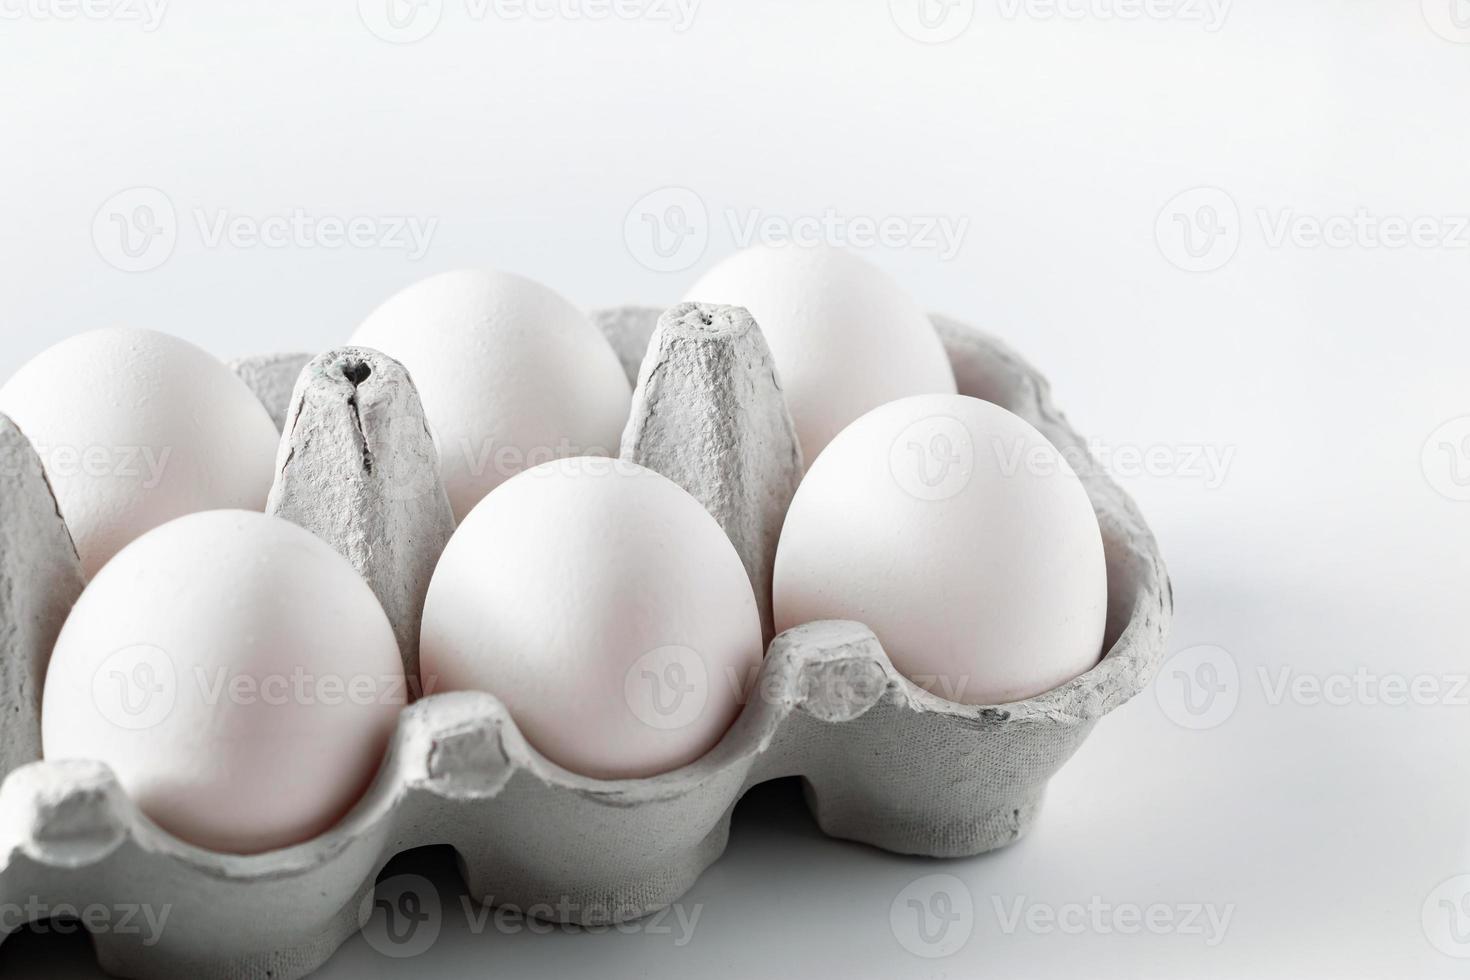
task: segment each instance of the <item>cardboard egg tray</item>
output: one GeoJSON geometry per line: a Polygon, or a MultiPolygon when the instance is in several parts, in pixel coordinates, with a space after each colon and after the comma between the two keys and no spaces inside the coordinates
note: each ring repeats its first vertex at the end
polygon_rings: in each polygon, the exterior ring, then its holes
{"type": "MultiPolygon", "coordinates": [[[[723,852],[733,807],[746,789],[765,780],[800,775],[814,819],[827,834],[898,852],[941,857],[971,855],[1014,842],[1035,822],[1048,781],[1102,717],[1146,685],[1161,656],[1173,598],[1153,537],[1130,499],[1098,467],[1080,467],[1103,532],[1110,585],[1105,655],[1091,671],[1035,699],[1006,705],[966,706],[945,701],[900,676],[865,626],[840,622],[810,624],[775,637],[741,716],[706,757],[676,772],[639,780],[599,781],[571,774],[538,755],[494,696],[475,693],[431,694],[405,709],[378,778],[342,823],[309,843],[253,857],[210,853],[174,839],[142,815],[102,764],[39,760],[39,699],[49,649],[82,583],[72,545],[34,453],[13,426],[0,420],[0,897],[0,906],[52,910],[90,906],[168,908],[167,925],[151,944],[136,930],[97,930],[93,941],[102,968],[117,976],[166,980],[293,979],[312,972],[367,920],[376,874],[399,851],[434,844],[453,846],[472,895],[550,918],[590,925],[634,919],[674,903],[723,852]]],[[[453,528],[416,392],[402,367],[377,352],[347,348],[314,358],[277,355],[235,365],[286,429],[269,508],[323,535],[358,567],[383,602],[403,646],[406,669],[416,675],[418,619],[434,562],[453,528]]],[[[782,515],[801,472],[801,459],[764,341],[743,310],[686,305],[671,311],[627,307],[594,315],[638,385],[622,454],[664,472],[699,497],[729,532],[756,583],[767,582],[782,515]]],[[[999,403],[1034,424],[1075,462],[1083,444],[1051,402],[1046,382],[1005,345],[955,321],[935,316],[962,392],[999,403]]]]}

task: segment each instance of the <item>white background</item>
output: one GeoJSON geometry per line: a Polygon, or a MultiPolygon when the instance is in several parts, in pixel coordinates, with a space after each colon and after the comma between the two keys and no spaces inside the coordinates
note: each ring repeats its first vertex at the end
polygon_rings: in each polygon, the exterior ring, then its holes
{"type": "MultiPolygon", "coordinates": [[[[681,904],[701,911],[692,935],[475,935],[442,860],[424,865],[445,891],[441,938],[417,959],[391,961],[357,938],[323,972],[324,977],[829,975],[900,977],[1463,977],[1470,948],[1470,884],[1440,882],[1470,871],[1470,697],[1465,626],[1470,534],[1470,417],[1469,232],[1470,5],[1458,0],[1060,0],[956,0],[927,40],[908,0],[703,0],[682,25],[649,0],[630,17],[431,0],[396,41],[380,2],[176,4],[152,24],[121,0],[67,18],[66,0],[0,0],[0,378],[52,342],[85,328],[124,324],[167,329],[223,355],[332,346],[390,292],[436,270],[479,265],[513,269],[550,283],[584,306],[670,302],[757,217],[778,228],[830,213],[845,225],[894,217],[912,241],[863,249],[925,303],[999,333],[1047,371],[1070,418],[1109,454],[1161,538],[1179,603],[1160,685],[1107,719],[1054,782],[1040,823],[1021,845],[975,860],[927,863],[821,838],[787,787],[760,792],[737,812],[733,847],[681,904]],[[917,957],[889,922],[912,882],[938,873],[959,879],[916,886],[974,902],[947,958],[917,957]],[[247,230],[291,214],[315,221],[365,217],[390,240],[334,248],[303,231],[274,247],[207,234],[222,217],[247,230]],[[1223,937],[1183,930],[1120,934],[1118,915],[1154,904],[1178,918],[1194,905],[1230,915],[1223,937]],[[1003,927],[1017,900],[1064,914],[1076,903],[1105,910],[1069,932],[1003,927]],[[435,223],[427,252],[415,258],[391,241],[391,218],[435,223]],[[1306,676],[1350,682],[1344,697],[1278,696],[1280,682],[1306,676]],[[663,259],[645,220],[675,222],[677,203],[693,234],[663,259]],[[931,218],[965,230],[952,256],[919,233],[931,218]],[[124,255],[117,220],[169,231],[124,255]],[[1204,698],[1202,665],[1225,685],[1212,703],[1204,698]],[[1420,704],[1385,704],[1414,682],[1420,704]],[[1150,473],[1124,464],[1153,448],[1150,473]],[[1393,247],[1416,218],[1419,240],[1393,247]]],[[[26,936],[0,950],[4,975],[92,975],[84,945],[26,936]]]]}

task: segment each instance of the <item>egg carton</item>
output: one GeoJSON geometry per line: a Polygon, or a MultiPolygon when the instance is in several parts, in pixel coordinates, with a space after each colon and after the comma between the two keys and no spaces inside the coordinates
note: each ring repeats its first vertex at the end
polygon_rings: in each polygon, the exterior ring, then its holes
{"type": "MultiPolygon", "coordinates": [[[[1048,781],[1104,715],[1143,689],[1160,660],[1173,597],[1154,539],[1132,501],[1096,465],[1079,465],[1105,539],[1109,596],[1105,654],[1091,671],[1034,699],[1004,705],[970,706],[947,702],[898,674],[871,632],[856,622],[813,623],[775,637],[743,712],[719,745],[688,767],[652,778],[603,782],[567,772],[532,749],[498,700],[483,693],[432,694],[405,708],[380,772],[367,794],[333,830],[298,846],[251,857],[208,852],[171,837],[141,814],[103,764],[39,760],[39,693],[49,649],[82,580],[73,548],[35,455],[18,432],[0,417],[0,760],[0,905],[51,912],[85,908],[169,910],[166,927],[156,936],[114,927],[93,932],[97,960],[111,975],[164,980],[293,980],[317,968],[369,919],[376,876],[395,853],[424,845],[450,845],[472,896],[546,919],[590,926],[630,920],[673,904],[723,852],[735,803],[755,783],[800,776],[816,822],[826,834],[902,853],[946,857],[976,854],[1014,842],[1035,822],[1048,781]]],[[[347,348],[321,356],[277,355],[235,365],[286,429],[270,508],[322,534],[361,570],[387,608],[411,670],[417,666],[417,624],[433,563],[453,527],[417,395],[403,368],[377,352],[347,348]]],[[[758,583],[767,574],[784,507],[800,473],[800,459],[764,342],[743,311],[700,306],[670,311],[633,306],[594,314],[638,388],[623,452],[667,471],[713,509],[758,583]]],[[[934,316],[962,392],[1001,404],[1034,424],[1073,460],[1087,460],[1082,441],[1052,404],[1045,380],[1005,345],[952,319],[934,316]]]]}

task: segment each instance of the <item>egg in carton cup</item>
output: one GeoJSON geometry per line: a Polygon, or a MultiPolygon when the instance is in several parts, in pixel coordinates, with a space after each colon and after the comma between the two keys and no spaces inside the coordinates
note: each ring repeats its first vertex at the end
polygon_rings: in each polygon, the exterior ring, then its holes
{"type": "MultiPolygon", "coordinates": [[[[944,857],[972,855],[1010,844],[1035,823],[1047,783],[1102,717],[1146,686],[1162,655],[1173,596],[1154,538],[1131,500],[1088,456],[1083,442],[1052,404],[1046,381],[1004,344],[955,320],[934,316],[961,393],[999,404],[1038,428],[1077,468],[1099,521],[1106,555],[1108,602],[1104,655],[1089,671],[1039,696],[1006,705],[966,705],[941,698],[899,674],[869,628],[854,622],[813,622],[775,636],[732,729],[693,764],[654,777],[606,781],[571,773],[535,751],[496,697],[478,692],[431,694],[404,708],[381,770],[364,798],[333,829],[300,845],[251,856],[214,853],[178,840],[146,818],[101,763],[40,761],[40,695],[51,646],[84,581],[36,453],[12,424],[0,417],[0,851],[0,905],[54,909],[98,907],[168,910],[162,930],[99,930],[92,937],[102,968],[118,976],[167,980],[293,980],[319,967],[373,916],[376,875],[400,851],[427,845],[452,846],[471,895],[546,919],[593,926],[632,920],[672,905],[724,851],[734,804],[751,785],[800,776],[813,815],[824,833],[900,853],[944,857]]],[[[268,509],[324,537],[358,569],[383,604],[399,641],[408,678],[417,678],[419,625],[434,566],[454,527],[430,434],[409,374],[394,359],[365,348],[341,348],[320,356],[270,355],[233,365],[285,430],[268,509]]],[[[670,311],[631,306],[593,314],[637,388],[621,454],[676,481],[702,503],[728,533],[755,585],[767,639],[772,629],[770,574],[784,514],[803,472],[801,456],[764,340],[747,312],[686,303],[670,311]]]]}

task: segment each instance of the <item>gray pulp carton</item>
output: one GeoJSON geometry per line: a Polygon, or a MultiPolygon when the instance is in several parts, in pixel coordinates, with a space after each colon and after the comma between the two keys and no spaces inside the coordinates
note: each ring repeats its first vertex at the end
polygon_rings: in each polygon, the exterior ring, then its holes
{"type": "MultiPolygon", "coordinates": [[[[1110,585],[1106,654],[1090,672],[1036,698],[1004,706],[950,704],[900,677],[869,630],[857,623],[815,623],[775,637],[741,717],[714,750],[684,769],[644,780],[598,781],[567,772],[537,754],[494,696],[476,693],[435,694],[405,708],[378,778],[340,825],[303,845],[253,857],[210,853],[172,838],[142,815],[100,763],[39,761],[39,706],[45,662],[62,619],[82,586],[74,552],[34,453],[14,427],[0,419],[0,773],[0,905],[52,909],[101,905],[168,909],[167,925],[151,944],[137,931],[98,931],[93,938],[101,966],[117,976],[184,980],[293,979],[313,971],[368,920],[376,875],[394,854],[426,844],[453,847],[471,894],[556,919],[592,925],[635,918],[675,902],[725,848],[732,809],[746,788],[770,779],[800,775],[814,817],[825,833],[899,852],[943,857],[975,854],[1014,842],[1034,823],[1048,780],[1075,751],[1099,718],[1143,689],[1161,658],[1173,598],[1155,541],[1131,499],[1096,465],[1079,467],[1103,531],[1110,585]]],[[[358,567],[385,605],[413,671],[423,592],[452,525],[416,394],[402,366],[378,353],[349,347],[318,357],[275,355],[235,366],[286,429],[270,509],[323,535],[358,567]]],[[[660,310],[629,307],[594,314],[638,388],[623,454],[665,472],[700,498],[730,533],[754,580],[763,581],[800,463],[776,385],[760,381],[770,354],[742,310],[680,306],[660,322],[660,310]],[[671,452],[692,428],[649,421],[650,388],[665,411],[706,413],[705,446],[747,468],[741,491],[732,493],[705,457],[671,452]],[[705,371],[699,384],[650,376],[705,371]]],[[[1045,380],[1003,344],[954,320],[934,317],[963,393],[997,402],[1031,422],[1074,461],[1087,458],[1082,441],[1053,406],[1045,380]]]]}

